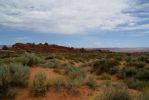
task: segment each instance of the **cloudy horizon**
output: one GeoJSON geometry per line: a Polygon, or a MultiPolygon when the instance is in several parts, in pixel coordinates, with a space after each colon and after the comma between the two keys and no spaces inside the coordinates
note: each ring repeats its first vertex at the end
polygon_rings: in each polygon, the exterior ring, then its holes
{"type": "Polygon", "coordinates": [[[93,48],[100,47],[149,47],[149,1],[145,0],[93,0],[35,0],[0,0],[0,44],[6,44],[10,45],[17,42],[22,42],[24,43],[29,42],[42,43],[47,42],[51,44],[57,44],[76,47],[95,47],[93,48]]]}

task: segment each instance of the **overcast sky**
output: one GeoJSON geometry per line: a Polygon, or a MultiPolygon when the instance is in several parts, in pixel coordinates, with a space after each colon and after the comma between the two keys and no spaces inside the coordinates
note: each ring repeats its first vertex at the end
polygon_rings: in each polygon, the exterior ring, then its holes
{"type": "Polygon", "coordinates": [[[38,43],[40,42],[45,43],[43,42],[53,43],[61,45],[71,46],[78,47],[96,47],[94,48],[101,47],[149,47],[149,0],[0,0],[0,44],[8,44],[10,45],[17,42],[33,42],[38,43]]]}

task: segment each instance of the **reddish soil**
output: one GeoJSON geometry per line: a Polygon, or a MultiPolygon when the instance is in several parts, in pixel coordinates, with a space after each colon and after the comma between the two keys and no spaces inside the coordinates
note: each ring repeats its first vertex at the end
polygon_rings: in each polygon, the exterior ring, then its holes
{"type": "Polygon", "coordinates": [[[18,95],[16,98],[16,100],[88,100],[89,98],[89,96],[91,96],[96,92],[98,91],[89,90],[87,87],[82,87],[81,89],[80,87],[79,94],[74,94],[64,91],[57,92],[56,90],[52,89],[48,91],[45,97],[37,97],[31,96],[29,90],[25,89],[20,89],[21,93],[20,91],[18,95]]]}
{"type": "MultiPolygon", "coordinates": [[[[98,88],[94,90],[87,88],[89,87],[84,86],[80,88],[77,93],[71,93],[71,92],[67,90],[68,91],[64,90],[60,91],[59,92],[52,88],[51,88],[47,91],[46,96],[42,97],[38,97],[32,96],[29,88],[21,89],[20,89],[16,98],[16,100],[88,100],[90,96],[92,96],[96,94],[97,93],[102,93],[103,89],[104,88],[98,88]]],[[[44,68],[36,66],[32,66],[34,67],[31,67],[30,72],[31,70],[30,81],[30,85],[32,84],[32,80],[33,80],[36,74],[36,73],[40,72],[44,72],[47,76],[48,79],[54,79],[59,77],[63,77],[63,76],[57,73],[55,73],[53,69],[48,68],[44,68]]],[[[136,95],[140,94],[140,92],[135,90],[129,89],[129,93],[132,95],[136,95]]],[[[112,79],[112,81],[118,81],[117,77],[113,76],[112,79]]],[[[96,81],[101,84],[104,82],[100,80],[96,81]]]]}

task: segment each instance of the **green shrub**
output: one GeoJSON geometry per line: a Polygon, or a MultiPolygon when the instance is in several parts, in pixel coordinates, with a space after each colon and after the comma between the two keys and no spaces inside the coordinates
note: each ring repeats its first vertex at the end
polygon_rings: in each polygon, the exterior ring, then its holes
{"type": "Polygon", "coordinates": [[[54,82],[54,86],[57,91],[61,91],[62,89],[66,84],[64,80],[62,79],[56,79],[54,82]]]}
{"type": "Polygon", "coordinates": [[[14,52],[9,51],[1,52],[0,50],[0,57],[1,59],[13,57],[14,56],[14,52]]]}
{"type": "Polygon", "coordinates": [[[149,82],[147,81],[140,81],[132,79],[129,79],[126,83],[129,89],[130,88],[131,89],[144,90],[144,89],[149,87],[148,84],[149,86],[149,82]]]}
{"type": "Polygon", "coordinates": [[[145,55],[141,55],[138,59],[139,61],[143,61],[144,62],[149,63],[149,56],[145,55]]]}
{"type": "Polygon", "coordinates": [[[95,78],[90,76],[91,77],[88,77],[86,81],[86,85],[91,88],[94,89],[98,86],[97,85],[95,78]]]}
{"type": "Polygon", "coordinates": [[[22,53],[21,57],[18,58],[18,61],[22,63],[24,65],[29,65],[30,66],[38,64],[42,62],[44,60],[42,58],[37,56],[36,54],[32,53],[27,53],[27,52],[23,54],[22,53]]]}
{"type": "Polygon", "coordinates": [[[29,68],[30,67],[19,64],[11,63],[13,64],[8,65],[10,66],[11,78],[11,83],[16,86],[26,86],[28,83],[30,72],[29,68]]]}
{"type": "Polygon", "coordinates": [[[61,66],[60,60],[58,59],[52,59],[51,61],[51,65],[49,65],[53,68],[60,68],[61,66]]]}
{"type": "Polygon", "coordinates": [[[44,59],[46,60],[51,59],[55,59],[56,57],[56,55],[54,54],[50,54],[44,59]]]}
{"type": "Polygon", "coordinates": [[[35,79],[33,81],[32,91],[35,96],[44,96],[46,94],[47,86],[47,81],[45,73],[40,73],[42,72],[38,73],[35,75],[35,79]]]}
{"type": "Polygon", "coordinates": [[[4,65],[0,65],[0,85],[2,85],[2,86],[9,83],[10,81],[10,70],[8,66],[4,65]]]}
{"type": "Polygon", "coordinates": [[[13,91],[9,88],[15,85],[16,86],[25,86],[27,81],[29,77],[29,67],[24,66],[20,64],[9,64],[7,65],[0,65],[0,96],[3,97],[9,97],[13,98],[15,95],[15,91],[13,91]]]}
{"type": "Polygon", "coordinates": [[[147,91],[143,92],[139,97],[138,96],[136,100],[149,100],[149,91],[147,91]]]}
{"type": "Polygon", "coordinates": [[[72,67],[71,69],[70,67],[70,69],[67,75],[68,75],[68,79],[71,83],[72,86],[77,87],[81,86],[84,82],[84,80],[86,76],[86,75],[85,71],[81,68],[72,67]]]}
{"type": "Polygon", "coordinates": [[[5,65],[0,65],[0,94],[1,96],[5,96],[7,92],[9,86],[10,80],[11,82],[11,77],[9,67],[5,65]]]}
{"type": "Polygon", "coordinates": [[[86,72],[82,69],[84,68],[78,68],[73,66],[72,64],[68,63],[63,65],[64,67],[65,73],[68,77],[69,76],[70,79],[73,80],[81,80],[85,78],[86,76],[86,72]]]}
{"type": "Polygon", "coordinates": [[[130,78],[135,76],[137,72],[137,70],[133,67],[124,67],[123,69],[119,71],[118,76],[121,78],[130,78]]]}
{"type": "Polygon", "coordinates": [[[6,95],[8,99],[9,98],[11,100],[15,100],[16,94],[17,96],[18,90],[13,88],[8,90],[6,95]]]}
{"type": "Polygon", "coordinates": [[[107,74],[108,73],[103,73],[102,75],[98,77],[98,79],[105,80],[111,80],[111,75],[107,74]]]}
{"type": "Polygon", "coordinates": [[[112,74],[115,74],[118,70],[118,68],[116,66],[120,63],[118,61],[114,60],[107,60],[103,59],[101,60],[97,60],[93,61],[91,67],[92,65],[93,71],[94,71],[98,74],[101,74],[105,72],[112,74]]]}
{"type": "Polygon", "coordinates": [[[136,73],[136,78],[140,80],[149,80],[149,68],[143,68],[145,69],[138,70],[137,75],[136,73]]]}
{"type": "Polygon", "coordinates": [[[0,65],[0,98],[4,96],[6,96],[7,92],[9,88],[10,78],[10,74],[9,67],[5,65],[0,65]]]}
{"type": "Polygon", "coordinates": [[[79,92],[78,91],[77,89],[84,84],[85,78],[86,76],[86,72],[81,68],[74,67],[72,64],[68,63],[66,64],[65,65],[64,63],[63,68],[65,72],[65,75],[69,76],[67,78],[66,84],[66,88],[69,90],[73,93],[79,92]]]}
{"type": "Polygon", "coordinates": [[[145,67],[145,63],[143,62],[138,61],[134,62],[132,61],[128,63],[127,66],[133,66],[137,68],[141,68],[145,67]]]}
{"type": "Polygon", "coordinates": [[[131,100],[131,98],[128,93],[127,90],[123,89],[111,88],[107,88],[109,89],[106,89],[103,93],[99,98],[99,99],[96,100],[131,100]]]}

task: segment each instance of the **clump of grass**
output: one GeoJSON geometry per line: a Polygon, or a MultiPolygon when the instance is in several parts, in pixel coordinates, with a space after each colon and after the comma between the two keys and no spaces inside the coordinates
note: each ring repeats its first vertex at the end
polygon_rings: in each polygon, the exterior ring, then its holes
{"type": "Polygon", "coordinates": [[[33,80],[32,91],[33,95],[38,96],[44,96],[46,94],[47,88],[47,79],[45,73],[40,72],[35,75],[35,79],[33,80]]]}
{"type": "Polygon", "coordinates": [[[87,76],[86,82],[85,82],[88,87],[92,89],[95,89],[97,87],[97,83],[94,77],[93,76],[89,76],[88,78],[87,76]]]}
{"type": "Polygon", "coordinates": [[[84,84],[85,76],[86,78],[86,73],[82,68],[78,68],[69,63],[63,65],[64,73],[66,75],[67,75],[66,87],[67,89],[72,91],[74,93],[75,92],[76,94],[77,89],[84,84]]]}
{"type": "Polygon", "coordinates": [[[56,55],[54,54],[48,54],[48,55],[45,59],[45,60],[54,59],[56,58],[56,55]]]}
{"type": "Polygon", "coordinates": [[[28,83],[29,76],[30,74],[29,68],[30,67],[19,64],[13,63],[9,65],[10,67],[11,79],[11,83],[16,86],[26,86],[28,83]]]}
{"type": "Polygon", "coordinates": [[[140,96],[135,99],[137,100],[149,100],[149,91],[147,90],[143,92],[140,96]]]}
{"type": "Polygon", "coordinates": [[[148,81],[141,81],[133,79],[129,79],[129,81],[128,79],[126,83],[128,87],[128,88],[132,89],[143,90],[149,87],[148,85],[149,83],[148,81]]]}
{"type": "Polygon", "coordinates": [[[103,73],[106,72],[110,74],[115,74],[118,70],[118,68],[116,66],[120,63],[118,61],[114,60],[110,60],[100,59],[102,60],[97,60],[93,61],[91,65],[93,69],[93,72],[96,72],[98,75],[103,73]]]}
{"type": "Polygon", "coordinates": [[[1,96],[5,96],[9,87],[9,83],[11,82],[11,76],[9,67],[5,65],[0,65],[0,90],[1,88],[0,94],[1,96]]]}
{"type": "Polygon", "coordinates": [[[136,75],[136,78],[140,80],[144,80],[148,81],[149,79],[149,68],[144,68],[140,70],[139,69],[136,75]]]}
{"type": "Polygon", "coordinates": [[[33,53],[29,53],[25,52],[25,53],[21,55],[18,59],[18,61],[22,63],[23,65],[27,65],[30,66],[38,64],[44,61],[43,60],[43,59],[35,54],[33,53]]]}
{"type": "Polygon", "coordinates": [[[11,100],[15,100],[15,98],[18,92],[18,90],[14,88],[10,88],[10,90],[9,88],[6,95],[8,99],[9,98],[11,100]]]}
{"type": "Polygon", "coordinates": [[[29,78],[29,67],[19,64],[10,63],[12,64],[4,65],[0,65],[0,97],[14,97],[15,95],[15,91],[13,91],[12,92],[11,87],[26,86],[27,84],[27,82],[29,78]]]}
{"type": "Polygon", "coordinates": [[[137,70],[133,67],[124,67],[123,69],[119,71],[118,76],[118,77],[123,79],[135,77],[135,76],[137,72],[137,70]]]}
{"type": "Polygon", "coordinates": [[[55,89],[58,91],[61,91],[63,88],[64,87],[66,86],[66,83],[64,79],[59,78],[55,80],[54,79],[54,84],[53,84],[55,89]]]}
{"type": "Polygon", "coordinates": [[[132,61],[130,62],[128,62],[127,66],[133,66],[137,68],[141,68],[145,67],[145,62],[139,61],[134,61],[136,62],[132,61]]]}
{"type": "Polygon", "coordinates": [[[98,77],[98,79],[103,80],[111,80],[111,75],[107,74],[108,73],[103,73],[102,75],[98,77]]]}
{"type": "Polygon", "coordinates": [[[100,95],[102,96],[98,96],[98,100],[131,100],[131,98],[127,90],[125,89],[120,89],[111,87],[111,88],[106,89],[103,93],[103,94],[100,95]]]}
{"type": "Polygon", "coordinates": [[[55,68],[60,68],[61,67],[61,63],[59,59],[52,59],[50,64],[52,65],[50,65],[51,67],[57,69],[55,68]]]}

